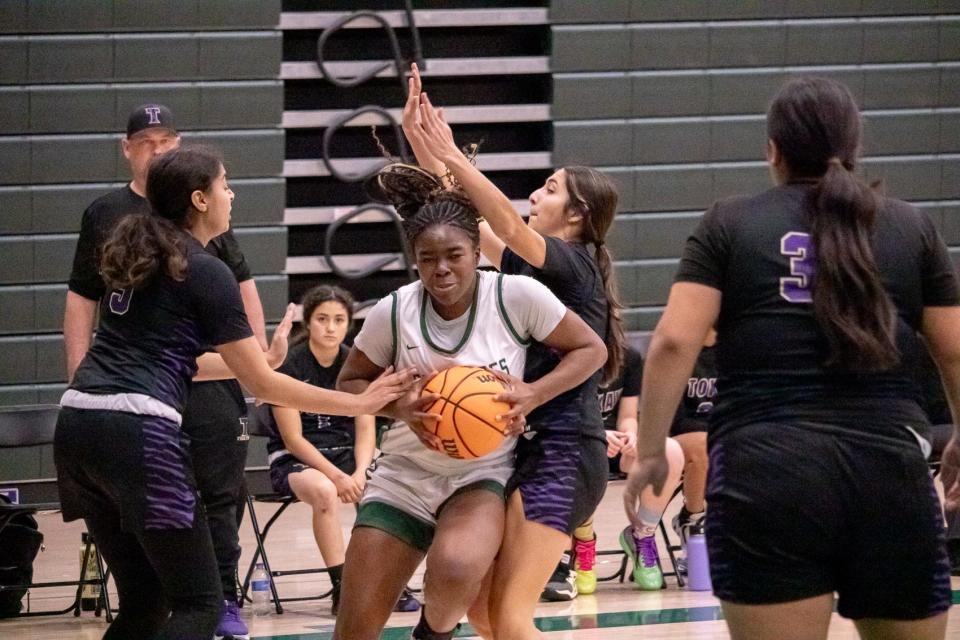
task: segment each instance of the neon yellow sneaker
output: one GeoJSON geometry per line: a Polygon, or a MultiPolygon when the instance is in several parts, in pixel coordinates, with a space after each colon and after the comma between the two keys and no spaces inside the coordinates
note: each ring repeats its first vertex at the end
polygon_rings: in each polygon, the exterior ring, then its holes
{"type": "Polygon", "coordinates": [[[575,540],[574,544],[575,556],[576,582],[578,593],[586,595],[592,594],[596,591],[597,583],[597,578],[595,569],[596,555],[596,535],[594,535],[592,540],[587,541],[575,540]]]}

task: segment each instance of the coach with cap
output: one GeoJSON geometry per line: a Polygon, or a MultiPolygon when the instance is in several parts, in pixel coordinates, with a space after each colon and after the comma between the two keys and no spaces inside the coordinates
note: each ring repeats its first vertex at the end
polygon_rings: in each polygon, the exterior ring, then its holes
{"type": "MultiPolygon", "coordinates": [[[[199,492],[204,505],[218,561],[226,604],[217,635],[247,638],[247,628],[239,617],[236,600],[236,571],[240,553],[238,531],[244,496],[243,473],[246,456],[246,440],[237,439],[241,432],[239,418],[247,412],[242,392],[236,380],[193,383],[183,417],[182,433],[187,437],[199,492]]],[[[170,110],[161,104],[145,104],[135,109],[129,116],[125,138],[121,140],[122,151],[130,168],[132,179],[128,184],[95,200],[84,212],[68,288],[64,321],[64,336],[68,382],[90,347],[98,305],[106,290],[99,268],[99,251],[112,229],[124,215],[150,212],[150,206],[145,197],[148,169],[153,158],[180,145],[181,139],[170,110]]],[[[238,282],[249,323],[263,349],[267,350],[263,312],[255,283],[231,229],[207,244],[206,250],[224,261],[232,270],[238,282]]]]}

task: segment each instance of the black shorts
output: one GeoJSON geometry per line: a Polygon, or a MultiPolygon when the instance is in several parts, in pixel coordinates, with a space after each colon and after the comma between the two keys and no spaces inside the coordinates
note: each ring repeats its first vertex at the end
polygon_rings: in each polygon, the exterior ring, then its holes
{"type": "MultiPolygon", "coordinates": [[[[273,490],[279,494],[292,497],[293,493],[289,484],[289,474],[300,472],[311,467],[302,463],[292,455],[285,455],[271,463],[269,473],[273,490]]],[[[356,469],[356,463],[353,447],[340,447],[331,449],[319,449],[320,453],[335,466],[345,473],[352,474],[356,469]]]]}
{"type": "Polygon", "coordinates": [[[65,521],[97,516],[120,520],[124,531],[134,533],[145,530],[192,529],[194,524],[198,496],[191,463],[179,425],[167,419],[116,411],[63,407],[59,413],[54,442],[54,453],[62,513],[65,521]]]}
{"type": "Polygon", "coordinates": [[[942,515],[923,454],[913,436],[900,427],[890,429],[891,435],[839,433],[828,425],[791,425],[766,423],[744,426],[711,443],[707,499],[710,515],[705,524],[714,593],[721,600],[743,604],[773,604],[838,592],[838,613],[848,618],[922,619],[945,611],[951,604],[950,569],[945,549],[942,515]]]}
{"type": "Polygon", "coordinates": [[[525,435],[520,437],[517,448],[516,469],[507,486],[507,496],[517,487],[522,493],[525,518],[569,535],[592,516],[603,497],[607,485],[608,467],[605,440],[581,433],[575,425],[569,432],[562,432],[557,429],[539,432],[529,439],[525,435]]]}

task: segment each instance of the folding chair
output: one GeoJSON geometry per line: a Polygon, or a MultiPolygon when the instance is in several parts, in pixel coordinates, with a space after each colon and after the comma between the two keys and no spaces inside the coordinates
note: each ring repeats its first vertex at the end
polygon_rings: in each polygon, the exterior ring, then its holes
{"type": "MultiPolygon", "coordinates": [[[[18,614],[22,616],[59,615],[73,611],[74,616],[80,616],[83,586],[92,585],[99,586],[100,594],[95,615],[99,616],[102,610],[106,611],[106,620],[112,623],[113,617],[110,607],[104,563],[92,535],[88,535],[84,550],[79,577],[77,581],[61,581],[11,585],[0,585],[0,591],[27,589],[27,612],[18,614]],[[66,609],[46,611],[29,611],[29,590],[37,588],[66,587],[76,585],[76,593],[73,602],[66,609]],[[98,576],[87,578],[87,561],[91,552],[95,554],[98,576]]],[[[58,405],[14,405],[0,408],[0,449],[31,447],[52,444],[59,410],[58,405]]],[[[22,514],[34,515],[40,510],[57,509],[60,505],[55,504],[0,504],[0,530],[7,526],[13,517],[22,514]]]]}
{"type": "MultiPolygon", "coordinates": [[[[271,493],[252,494],[248,492],[246,498],[247,506],[257,547],[252,558],[242,585],[242,595],[244,600],[251,600],[248,595],[252,574],[259,559],[262,558],[265,570],[269,578],[271,596],[277,614],[283,614],[282,602],[317,600],[331,596],[333,588],[317,595],[297,597],[280,597],[274,579],[278,577],[319,573],[328,573],[327,568],[316,568],[289,570],[272,570],[265,546],[265,541],[272,526],[289,506],[299,501],[294,497],[271,493]],[[261,530],[255,510],[255,502],[279,504],[278,508],[267,521],[261,530]]],[[[270,418],[263,413],[270,410],[264,406],[254,407],[248,405],[249,409],[246,421],[248,435],[266,437],[273,435],[270,418]]]]}

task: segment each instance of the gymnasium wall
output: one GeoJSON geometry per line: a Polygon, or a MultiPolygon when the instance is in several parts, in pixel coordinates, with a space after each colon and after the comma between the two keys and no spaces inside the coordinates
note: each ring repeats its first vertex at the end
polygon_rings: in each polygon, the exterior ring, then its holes
{"type": "Polygon", "coordinates": [[[731,194],[758,192],[771,184],[763,161],[765,109],[778,86],[793,74],[816,74],[841,80],[853,90],[864,112],[866,133],[862,175],[869,180],[883,179],[887,194],[914,202],[932,215],[955,256],[960,252],[960,3],[955,0],[872,0],[670,1],[646,0],[590,2],[555,0],[551,1],[554,141],[553,164],[595,164],[615,178],[621,188],[621,209],[611,235],[631,330],[652,329],[662,310],[684,240],[712,201],[731,194]]]}
{"type": "Polygon", "coordinates": [[[4,0],[0,5],[0,352],[0,405],[56,401],[62,391],[65,374],[61,332],[65,294],[82,213],[90,201],[130,180],[120,145],[129,111],[145,102],[162,102],[172,109],[185,142],[211,143],[224,153],[236,199],[232,216],[238,239],[255,274],[268,319],[278,319],[287,301],[287,279],[283,272],[287,239],[282,222],[285,192],[283,177],[284,134],[281,128],[283,86],[277,75],[280,64],[279,0],[197,0],[193,2],[143,2],[92,0],[4,0]]]}

